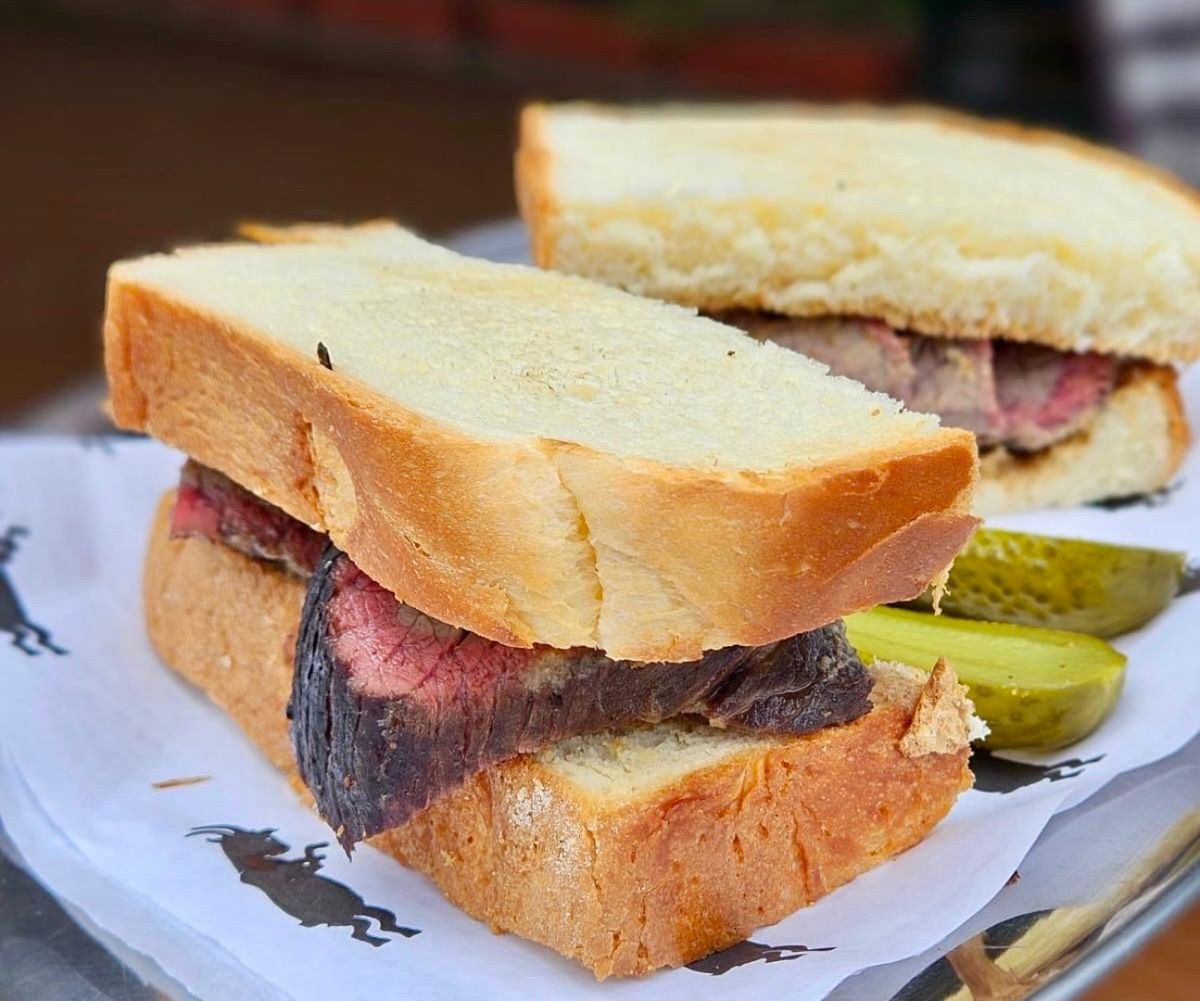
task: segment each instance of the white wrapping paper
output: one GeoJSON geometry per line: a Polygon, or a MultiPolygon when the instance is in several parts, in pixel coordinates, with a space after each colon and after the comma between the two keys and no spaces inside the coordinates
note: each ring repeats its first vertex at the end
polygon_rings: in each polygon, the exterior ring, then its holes
{"type": "MultiPolygon", "coordinates": [[[[1026,762],[1055,766],[1071,758],[1087,764],[1023,773],[1007,792],[970,791],[924,843],[752,939],[776,952],[751,948],[719,975],[688,969],[600,984],[567,960],[513,936],[496,936],[446,903],[430,883],[364,846],[348,861],[337,848],[324,849],[319,875],[350,889],[311,881],[336,902],[385,909],[416,936],[380,932],[377,912],[360,908],[380,946],[353,939],[350,924],[304,926],[263,890],[278,862],[301,859],[308,845],[332,840],[327,827],[304,807],[225,716],[158,664],[144,637],[140,610],[141,560],[153,505],[176,478],[180,456],[150,441],[11,439],[0,443],[0,538],[0,557],[0,815],[21,858],[41,880],[100,928],[152,960],[198,998],[328,999],[349,997],[634,998],[822,997],[852,973],[927,951],[983,908],[1002,888],[1053,814],[1086,798],[1119,773],[1169,755],[1200,728],[1200,594],[1180,598],[1148,627],[1118,642],[1130,657],[1126,689],[1115,712],[1094,735],[1065,752],[1026,762]],[[287,850],[236,869],[216,834],[188,837],[189,830],[225,824],[253,832],[271,828],[287,850]],[[209,775],[195,784],[156,789],[156,781],[209,775]]],[[[1160,504],[1112,511],[1089,508],[1004,519],[1000,524],[1058,534],[1184,549],[1200,558],[1200,456],[1192,454],[1174,490],[1160,504]]],[[[1200,427],[1199,371],[1187,381],[1193,421],[1200,427]]]]}

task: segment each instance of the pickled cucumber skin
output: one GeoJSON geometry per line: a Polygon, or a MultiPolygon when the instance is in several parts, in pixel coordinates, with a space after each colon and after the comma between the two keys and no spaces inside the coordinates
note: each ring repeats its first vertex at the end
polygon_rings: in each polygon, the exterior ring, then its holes
{"type": "MultiPolygon", "coordinates": [[[[969,618],[1081,632],[1109,638],[1139,627],[1159,613],[1175,595],[1185,571],[1186,554],[990,529],[979,529],[955,561],[940,608],[948,614],[969,618]]],[[[914,604],[930,607],[928,595],[914,604]]]]}
{"type": "Polygon", "coordinates": [[[929,671],[941,655],[953,665],[961,682],[967,686],[978,715],[987,722],[991,732],[982,745],[991,749],[1016,748],[1051,751],[1079,740],[1095,729],[1115,705],[1124,681],[1125,656],[1100,639],[1082,634],[999,623],[972,621],[884,607],[845,617],[848,639],[864,660],[896,660],[929,671]]]}

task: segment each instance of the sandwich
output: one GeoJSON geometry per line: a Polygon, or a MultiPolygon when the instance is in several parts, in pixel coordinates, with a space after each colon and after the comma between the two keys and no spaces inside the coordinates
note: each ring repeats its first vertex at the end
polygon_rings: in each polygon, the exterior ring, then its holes
{"type": "Polygon", "coordinates": [[[761,338],[800,351],[846,376],[976,434],[982,457],[976,511],[988,514],[1149,493],[1170,483],[1190,439],[1174,366],[1200,358],[1200,204],[1191,190],[1145,163],[1065,136],[937,112],[788,106],[620,108],[569,104],[529,106],[522,115],[517,163],[518,196],[537,264],[702,310],[761,338]]]}
{"type": "Polygon", "coordinates": [[[923,839],[969,783],[969,742],[978,723],[948,664],[928,675],[894,663],[865,666],[847,642],[839,616],[877,603],[912,598],[941,577],[978,520],[969,512],[978,465],[973,437],[827,372],[819,364],[683,309],[568,276],[463,258],[387,223],[353,227],[248,228],[251,241],[190,248],[115,264],[109,271],[104,331],[111,414],[119,427],[151,434],[189,456],[150,529],[144,584],[146,629],[163,662],[209,695],[320,812],[348,852],[363,841],[428,875],[453,903],[492,927],[545,944],[606,978],[684,964],[733,944],[923,839]]]}

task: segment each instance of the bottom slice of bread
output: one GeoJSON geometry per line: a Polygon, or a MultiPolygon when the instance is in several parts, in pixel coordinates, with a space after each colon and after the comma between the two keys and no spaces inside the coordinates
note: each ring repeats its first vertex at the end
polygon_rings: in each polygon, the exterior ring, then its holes
{"type": "MultiPolygon", "coordinates": [[[[581,962],[601,978],[683,965],[746,937],[922,840],[971,782],[966,741],[956,730],[965,711],[956,683],[940,695],[914,670],[890,665],[878,672],[872,712],[850,724],[787,740],[745,736],[679,721],[566,741],[543,753],[515,759],[479,775],[403,827],[372,838],[372,845],[433,879],[450,900],[497,931],[511,931],[581,962]]],[[[275,765],[288,773],[298,787],[285,714],[292,676],[292,647],[306,587],[295,577],[207,540],[168,538],[166,497],[153,527],[145,573],[146,616],[151,641],[164,661],[227,711],[275,765]]]]}

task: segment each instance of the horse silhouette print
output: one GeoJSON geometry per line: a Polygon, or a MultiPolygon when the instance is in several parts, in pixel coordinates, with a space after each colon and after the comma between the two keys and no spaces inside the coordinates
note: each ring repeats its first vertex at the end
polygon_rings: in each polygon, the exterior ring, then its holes
{"type": "Polygon", "coordinates": [[[28,535],[28,529],[15,525],[9,527],[0,538],[0,631],[11,634],[13,645],[29,656],[38,656],[43,650],[58,655],[64,655],[69,652],[54,643],[48,630],[30,620],[4,567],[13,557],[17,550],[17,538],[28,535]]]}
{"type": "Polygon", "coordinates": [[[193,828],[187,836],[213,834],[205,840],[221,845],[222,850],[239,874],[241,882],[254,886],[266,894],[279,909],[296,919],[302,927],[343,926],[352,928],[352,937],[376,947],[386,944],[392,939],[370,934],[372,919],[380,932],[410,937],[420,934],[420,930],[397,925],[394,913],[384,908],[366,904],[361,896],[342,883],[317,874],[324,856],[315,851],[328,843],[314,843],[306,847],[303,857],[294,859],[279,858],[289,850],[289,845],[274,837],[275,829],[248,830],[232,825],[220,824],[193,828]]]}
{"type": "Polygon", "coordinates": [[[1044,780],[1055,782],[1076,777],[1082,773],[1086,767],[1103,759],[1103,754],[1086,759],[1070,758],[1048,765],[1029,764],[1004,758],[979,748],[972,756],[971,767],[975,777],[974,789],[987,793],[1009,793],[1044,780]]]}
{"type": "Polygon", "coordinates": [[[760,961],[768,964],[797,959],[808,953],[833,951],[834,947],[810,947],[790,944],[773,946],[749,940],[745,940],[730,947],[687,964],[687,968],[693,971],[719,976],[734,968],[760,961]]]}

